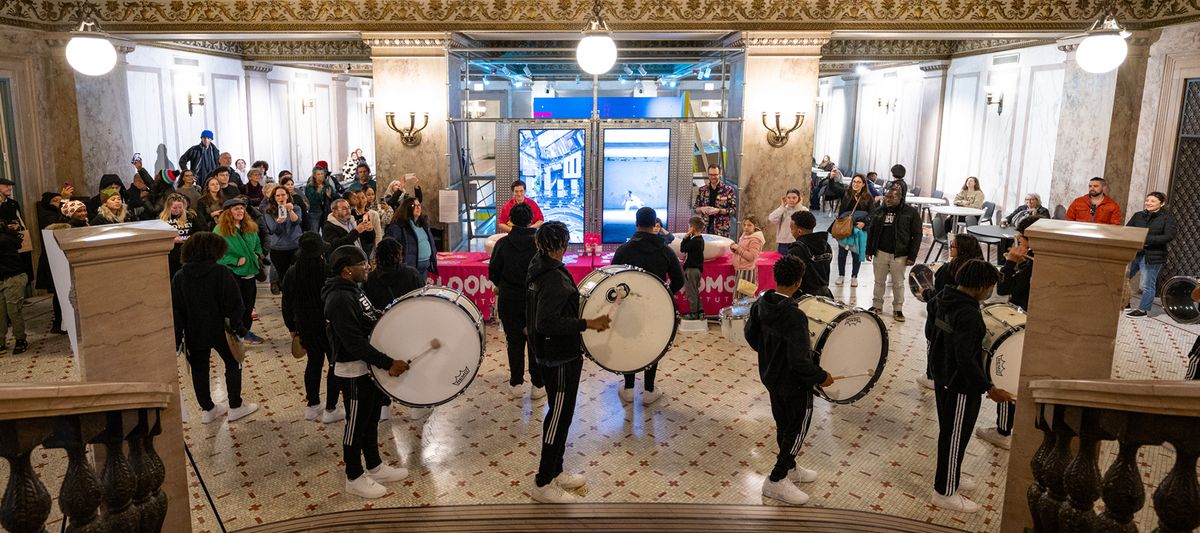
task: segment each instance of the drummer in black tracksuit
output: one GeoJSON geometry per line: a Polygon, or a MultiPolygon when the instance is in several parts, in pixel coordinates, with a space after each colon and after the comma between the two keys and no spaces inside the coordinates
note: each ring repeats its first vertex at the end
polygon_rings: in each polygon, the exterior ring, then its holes
{"type": "Polygon", "coordinates": [[[954,274],[960,266],[968,260],[984,258],[982,250],[976,237],[967,233],[962,233],[954,236],[949,246],[950,261],[942,265],[934,274],[932,289],[924,289],[921,296],[926,304],[927,312],[924,332],[927,343],[927,357],[926,372],[924,378],[918,377],[917,382],[922,386],[929,389],[933,389],[932,359],[929,355],[932,345],[937,313],[937,297],[946,286],[953,285],[954,274]]]}
{"type": "Polygon", "coordinates": [[[529,331],[529,346],[531,354],[540,366],[548,397],[548,408],[543,420],[543,432],[540,463],[535,479],[536,486],[531,495],[534,500],[545,503],[568,503],[577,501],[577,496],[566,491],[581,488],[587,482],[582,475],[563,473],[563,459],[568,432],[573,418],[582,367],[582,332],[586,329],[602,331],[608,328],[610,319],[607,315],[585,320],[579,317],[579,295],[573,278],[561,262],[571,236],[563,222],[551,221],[543,224],[535,233],[536,252],[529,264],[527,276],[526,321],[529,331]]]}
{"type": "Polygon", "coordinates": [[[398,376],[409,369],[406,361],[392,358],[373,347],[368,340],[380,315],[359,286],[367,279],[368,259],[359,247],[346,245],[336,248],[329,257],[332,276],[326,280],[322,293],[325,317],[328,322],[336,375],[339,379],[348,414],[342,443],[347,480],[345,486],[346,493],[368,498],[380,498],[389,491],[380,484],[408,478],[408,469],[392,467],[382,462],[378,449],[378,427],[384,395],[369,376],[369,365],[388,370],[391,376],[398,376]],[[364,475],[363,459],[367,469],[364,475]]]}
{"type": "MultiPolygon", "coordinates": [[[[612,265],[628,265],[642,268],[665,282],[669,279],[669,291],[673,297],[683,287],[684,281],[683,271],[677,256],[654,232],[654,228],[657,215],[654,209],[649,207],[642,207],[636,212],[635,219],[637,230],[630,239],[619,247],[613,255],[612,265]]],[[[655,379],[657,368],[656,362],[647,367],[644,372],[644,390],[642,398],[643,405],[649,405],[661,397],[661,392],[655,391],[655,379]]],[[[635,373],[625,374],[624,388],[619,390],[619,396],[623,402],[632,402],[634,394],[635,373]]]]}
{"type": "Polygon", "coordinates": [[[939,430],[936,474],[931,502],[939,508],[969,513],[977,512],[980,506],[959,493],[974,489],[975,483],[961,479],[961,468],[967,446],[979,412],[982,393],[997,403],[1014,400],[1011,394],[992,385],[985,364],[982,346],[986,331],[979,304],[988,298],[1000,277],[994,266],[982,259],[966,261],[955,274],[955,286],[947,286],[938,297],[936,325],[932,355],[939,430]]]}
{"type": "Polygon", "coordinates": [[[800,258],[788,255],[779,259],[773,267],[776,288],[765,292],[753,305],[744,329],[746,341],[758,354],[760,378],[767,390],[776,427],[779,450],[774,468],[763,484],[763,496],[795,505],[803,505],[810,497],[797,487],[795,482],[810,482],[816,480],[817,472],[796,465],[795,456],[800,450],[811,422],[813,403],[813,387],[833,385],[834,378],[812,360],[808,321],[806,314],[796,306],[795,298],[802,295],[800,290],[806,266],[800,258]]]}
{"type": "Polygon", "coordinates": [[[791,230],[795,241],[788,246],[787,253],[803,260],[806,266],[800,290],[805,294],[833,298],[829,285],[830,268],[833,256],[832,249],[828,241],[830,235],[826,232],[813,232],[816,225],[815,216],[809,211],[797,211],[791,215],[791,230]]]}
{"type": "MultiPolygon", "coordinates": [[[[498,313],[505,333],[510,374],[510,386],[515,397],[520,398],[524,393],[523,385],[524,381],[527,340],[525,316],[526,300],[526,278],[531,260],[536,252],[534,239],[535,229],[530,227],[533,217],[533,211],[527,203],[517,203],[510,210],[510,220],[514,228],[495,244],[488,268],[488,277],[498,288],[498,313]]],[[[538,366],[530,354],[529,374],[531,383],[531,399],[540,399],[546,395],[538,366]]]]}

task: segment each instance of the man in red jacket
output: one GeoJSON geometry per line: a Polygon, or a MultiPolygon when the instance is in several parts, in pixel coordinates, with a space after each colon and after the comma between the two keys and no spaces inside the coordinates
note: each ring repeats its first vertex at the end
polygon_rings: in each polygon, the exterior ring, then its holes
{"type": "Polygon", "coordinates": [[[1103,192],[1106,185],[1106,179],[1099,177],[1093,177],[1089,182],[1088,194],[1077,198],[1071,203],[1066,214],[1066,220],[1104,224],[1123,225],[1123,221],[1119,205],[1103,192]]]}

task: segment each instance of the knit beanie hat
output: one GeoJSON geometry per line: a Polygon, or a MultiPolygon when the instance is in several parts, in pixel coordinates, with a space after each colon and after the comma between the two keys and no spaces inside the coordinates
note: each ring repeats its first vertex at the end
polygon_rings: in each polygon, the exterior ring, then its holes
{"type": "Polygon", "coordinates": [[[100,192],[101,205],[107,202],[107,200],[114,196],[118,196],[120,192],[119,188],[113,187],[108,188],[104,189],[100,192]]]}
{"type": "Polygon", "coordinates": [[[60,206],[60,210],[63,216],[68,218],[72,217],[75,213],[81,210],[86,210],[86,206],[83,201],[73,200],[64,200],[60,206]]]}
{"type": "Polygon", "coordinates": [[[168,170],[164,169],[164,170],[159,171],[158,176],[171,185],[175,185],[176,182],[179,176],[176,171],[168,170]]]}
{"type": "Polygon", "coordinates": [[[332,272],[335,276],[339,276],[344,268],[350,266],[366,262],[367,258],[363,251],[358,247],[351,245],[343,245],[334,250],[330,256],[330,263],[332,272]]]}

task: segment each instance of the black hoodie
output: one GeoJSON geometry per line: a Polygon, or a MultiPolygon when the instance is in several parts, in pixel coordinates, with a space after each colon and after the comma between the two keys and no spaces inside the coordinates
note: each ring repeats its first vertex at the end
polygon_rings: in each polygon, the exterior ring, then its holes
{"type": "Polygon", "coordinates": [[[557,367],[581,357],[582,351],[582,339],[580,334],[586,329],[586,321],[579,317],[579,294],[573,278],[561,262],[539,253],[534,255],[529,264],[526,280],[529,292],[526,302],[526,322],[529,335],[530,352],[539,364],[549,367],[557,367]]]}
{"type": "MultiPolygon", "coordinates": [[[[127,191],[125,185],[117,175],[113,174],[106,174],[101,177],[98,191],[102,191],[114,184],[118,186],[122,198],[126,199],[127,191]]],[[[86,202],[89,216],[89,220],[95,218],[101,203],[101,195],[99,192],[86,202]]]]}
{"type": "Polygon", "coordinates": [[[612,259],[612,265],[629,265],[641,268],[653,274],[665,282],[669,279],[669,289],[672,294],[677,293],[683,286],[684,281],[682,269],[677,256],[663,241],[658,235],[642,231],[636,231],[630,240],[618,247],[612,259]]]}
{"type": "Polygon", "coordinates": [[[768,390],[780,394],[799,394],[825,381],[829,375],[812,359],[808,320],[805,314],[796,306],[796,300],[769,289],[754,303],[744,328],[745,337],[750,346],[758,353],[760,379],[768,390]]]}
{"type": "Polygon", "coordinates": [[[393,363],[393,359],[370,344],[370,335],[381,316],[357,284],[339,277],[330,277],[326,281],[321,293],[324,304],[324,314],[331,330],[330,345],[332,349],[332,359],[339,364],[361,362],[380,368],[389,369],[393,363]]]}
{"type": "Polygon", "coordinates": [[[534,237],[537,229],[526,227],[514,227],[510,233],[495,244],[488,268],[488,279],[497,286],[502,297],[506,298],[523,300],[526,289],[526,278],[529,271],[530,262],[536,252],[534,237]]]}
{"type": "Polygon", "coordinates": [[[377,309],[385,309],[401,296],[425,286],[419,275],[418,271],[413,267],[401,264],[397,266],[380,266],[371,272],[364,286],[364,291],[371,302],[377,309]]]}
{"type": "Polygon", "coordinates": [[[797,237],[795,241],[788,246],[788,254],[796,256],[803,260],[806,266],[800,289],[803,293],[820,296],[833,297],[832,293],[829,287],[830,268],[832,260],[832,249],[828,241],[828,234],[824,232],[816,232],[797,237]]]}
{"type": "Polygon", "coordinates": [[[983,394],[991,387],[990,379],[986,370],[982,345],[986,332],[978,300],[953,286],[946,286],[938,297],[937,312],[932,349],[930,353],[933,378],[936,386],[954,393],[973,394],[983,394]]]}
{"type": "Polygon", "coordinates": [[[225,320],[229,323],[230,329],[243,335],[247,328],[242,324],[243,306],[241,294],[231,271],[226,267],[215,262],[191,262],[184,264],[171,283],[173,312],[177,346],[186,332],[189,349],[205,350],[225,343],[225,320]]]}

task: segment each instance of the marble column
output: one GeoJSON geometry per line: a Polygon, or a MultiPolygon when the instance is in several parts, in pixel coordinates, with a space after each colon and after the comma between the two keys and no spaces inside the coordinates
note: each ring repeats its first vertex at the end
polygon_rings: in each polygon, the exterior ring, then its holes
{"type": "MultiPolygon", "coordinates": [[[[1138,134],[1137,125],[1140,121],[1150,48],[1159,35],[1157,31],[1140,31],[1134,33],[1127,41],[1129,48],[1127,58],[1116,71],[1112,124],[1109,134],[1103,175],[1110,187],[1110,196],[1120,204],[1124,215],[1127,220],[1132,208],[1127,203],[1134,173],[1144,174],[1148,169],[1140,168],[1135,170],[1134,158],[1138,134]]],[[[1141,209],[1141,201],[1132,205],[1133,210],[1141,209]]]]}
{"type": "Polygon", "coordinates": [[[345,161],[349,156],[350,149],[348,135],[349,130],[348,119],[351,104],[349,101],[347,83],[350,79],[349,75],[339,74],[332,76],[331,93],[331,103],[336,121],[334,125],[334,134],[333,161],[345,161]]]}
{"type": "MultiPolygon", "coordinates": [[[[112,40],[117,52],[117,63],[109,73],[100,76],[74,75],[81,148],[83,180],[85,184],[81,192],[91,193],[97,189],[101,176],[107,173],[117,174],[128,184],[134,171],[130,161],[132,154],[132,130],[130,117],[126,54],[134,50],[133,42],[112,40]]],[[[80,190],[80,183],[76,183],[76,189],[80,190]]]]}
{"type": "Polygon", "coordinates": [[[923,65],[919,67],[924,73],[921,88],[921,99],[919,137],[917,146],[916,161],[913,168],[908,169],[906,180],[911,187],[920,186],[922,190],[922,196],[930,196],[936,188],[936,180],[941,142],[941,128],[949,61],[942,61],[923,65]]]}
{"type": "Polygon", "coordinates": [[[835,162],[844,173],[854,168],[853,162],[856,156],[857,149],[859,97],[860,87],[860,76],[856,75],[841,76],[844,83],[843,87],[844,101],[844,128],[841,146],[841,153],[835,155],[835,162]]]}
{"type": "Polygon", "coordinates": [[[1001,531],[1005,533],[1021,532],[1032,525],[1025,493],[1033,481],[1030,463],[1043,438],[1034,426],[1034,405],[1027,386],[1030,381],[1041,379],[1110,379],[1117,327],[1123,304],[1124,267],[1143,246],[1146,229],[1044,219],[1029,228],[1026,233],[1037,256],[1031,284],[1029,308],[1020,372],[1017,406],[1008,465],[1001,531]]]}
{"type": "Polygon", "coordinates": [[[450,151],[448,126],[449,108],[450,60],[446,50],[453,37],[450,33],[435,32],[411,33],[363,33],[363,39],[372,49],[376,170],[379,189],[385,191],[390,183],[408,173],[419,176],[425,197],[424,210],[435,227],[439,227],[437,192],[450,184],[450,151]],[[401,136],[387,125],[384,115],[389,112],[395,113],[395,126],[406,129],[410,124],[409,113],[415,113],[417,128],[422,125],[424,113],[429,115],[428,125],[421,133],[421,143],[415,147],[402,145],[401,136]]]}
{"type": "Polygon", "coordinates": [[[767,250],[775,247],[775,228],[766,222],[767,215],[779,205],[782,194],[791,187],[808,192],[815,132],[815,99],[818,93],[819,48],[829,40],[829,33],[809,32],[744,32],[741,37],[745,47],[743,96],[741,114],[743,121],[738,182],[740,189],[738,216],[755,215],[766,228],[767,250]],[[767,124],[775,127],[775,115],[779,112],[781,128],[792,128],[797,111],[808,117],[797,130],[789,134],[786,144],[779,148],[768,145],[768,130],[763,124],[763,113],[767,113],[767,124]]]}
{"type": "MultiPolygon", "coordinates": [[[[273,114],[270,99],[270,88],[267,74],[273,70],[273,65],[251,62],[247,62],[242,64],[245,72],[247,116],[250,123],[248,145],[252,160],[266,160],[277,166],[281,165],[274,156],[273,148],[271,140],[272,130],[267,125],[271,124],[273,114]]],[[[266,180],[273,181],[273,176],[265,176],[266,180]]]]}
{"type": "Polygon", "coordinates": [[[74,311],[75,330],[71,332],[77,342],[77,360],[82,382],[147,382],[168,384],[172,391],[170,404],[162,414],[162,434],[155,439],[155,447],[165,466],[165,479],[162,488],[168,499],[168,512],[162,531],[178,532],[191,531],[191,519],[179,389],[180,373],[176,356],[167,256],[172,248],[176,232],[160,221],[59,230],[52,235],[68,261],[70,271],[69,292],[58,296],[69,298],[74,311]],[[138,281],[137,290],[123,290],[113,285],[114,272],[138,281]]]}

